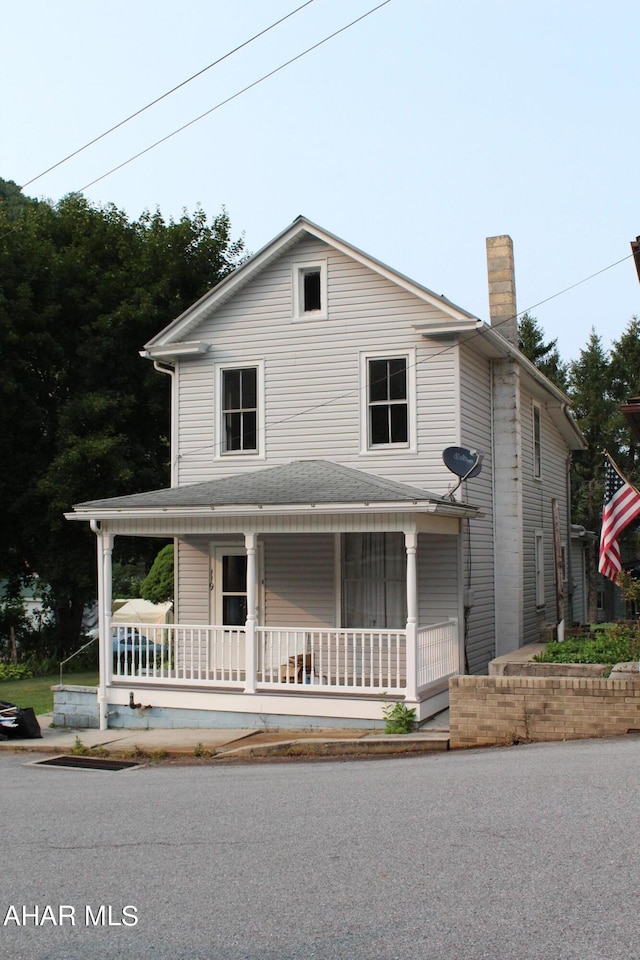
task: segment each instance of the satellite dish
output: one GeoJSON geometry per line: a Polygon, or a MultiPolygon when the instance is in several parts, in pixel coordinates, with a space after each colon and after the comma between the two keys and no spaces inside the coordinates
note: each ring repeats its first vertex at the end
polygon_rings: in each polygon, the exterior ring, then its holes
{"type": "Polygon", "coordinates": [[[471,450],[461,447],[453,446],[445,449],[442,454],[443,461],[449,470],[462,480],[466,480],[480,475],[484,453],[481,451],[471,450]]]}

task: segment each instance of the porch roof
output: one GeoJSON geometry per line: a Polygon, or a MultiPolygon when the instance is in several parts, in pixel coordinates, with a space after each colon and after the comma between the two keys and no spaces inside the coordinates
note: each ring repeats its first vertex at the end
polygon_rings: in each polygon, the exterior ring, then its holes
{"type": "Polygon", "coordinates": [[[347,509],[351,512],[374,512],[378,510],[434,513],[451,517],[478,516],[478,508],[403,483],[379,477],[354,468],[323,460],[306,460],[275,466],[204,482],[114,498],[93,500],[75,505],[72,513],[66,515],[68,519],[99,519],[120,516],[149,516],[158,512],[180,515],[193,515],[213,510],[217,513],[241,513],[246,516],[253,513],[302,511],[333,512],[347,509]]]}

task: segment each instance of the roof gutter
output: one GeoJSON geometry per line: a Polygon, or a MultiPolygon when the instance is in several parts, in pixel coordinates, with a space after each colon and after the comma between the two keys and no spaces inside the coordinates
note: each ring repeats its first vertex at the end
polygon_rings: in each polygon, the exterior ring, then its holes
{"type": "Polygon", "coordinates": [[[460,518],[474,518],[481,515],[479,508],[467,505],[426,501],[405,502],[368,502],[362,503],[282,504],[212,505],[124,508],[76,507],[73,512],[65,513],[65,519],[87,521],[118,519],[145,520],[173,517],[177,519],[205,517],[215,514],[222,517],[226,516],[303,515],[311,512],[315,514],[365,514],[374,512],[397,513],[408,513],[415,512],[460,518]]]}

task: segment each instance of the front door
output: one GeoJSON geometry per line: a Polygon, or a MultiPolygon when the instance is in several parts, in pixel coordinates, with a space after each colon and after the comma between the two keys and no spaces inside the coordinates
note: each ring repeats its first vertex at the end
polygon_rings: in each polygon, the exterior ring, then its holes
{"type": "MultiPolygon", "coordinates": [[[[234,668],[244,670],[245,657],[244,632],[238,633],[236,628],[244,628],[247,617],[247,555],[243,545],[212,545],[210,578],[211,614],[210,623],[227,628],[216,632],[214,643],[216,662],[232,663],[234,668]]],[[[260,610],[262,605],[261,590],[262,550],[258,544],[256,562],[256,622],[260,623],[260,610]]]]}
{"type": "Polygon", "coordinates": [[[228,628],[216,631],[213,637],[212,659],[217,673],[221,668],[223,677],[239,677],[238,671],[244,670],[245,654],[244,631],[235,629],[244,627],[247,619],[247,593],[246,582],[247,560],[245,548],[241,546],[216,546],[212,548],[211,563],[211,624],[228,628]]]}

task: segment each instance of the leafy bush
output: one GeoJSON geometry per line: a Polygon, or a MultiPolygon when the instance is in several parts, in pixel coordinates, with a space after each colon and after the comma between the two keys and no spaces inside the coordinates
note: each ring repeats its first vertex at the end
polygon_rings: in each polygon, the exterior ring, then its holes
{"type": "Polygon", "coordinates": [[[412,732],[414,728],[416,720],[416,709],[407,707],[404,703],[398,702],[394,704],[387,703],[383,706],[382,711],[385,722],[384,732],[388,734],[404,734],[412,732]]]}
{"type": "Polygon", "coordinates": [[[140,597],[154,603],[163,603],[174,598],[174,549],[173,544],[168,544],[158,553],[149,573],[140,586],[140,597]]]}
{"type": "Polygon", "coordinates": [[[539,662],[612,664],[640,659],[640,627],[618,623],[600,629],[584,637],[568,638],[561,642],[554,642],[547,644],[546,649],[532,659],[539,662]]]}
{"type": "Polygon", "coordinates": [[[28,679],[34,676],[33,672],[26,664],[0,663],[0,681],[28,679]]]}

